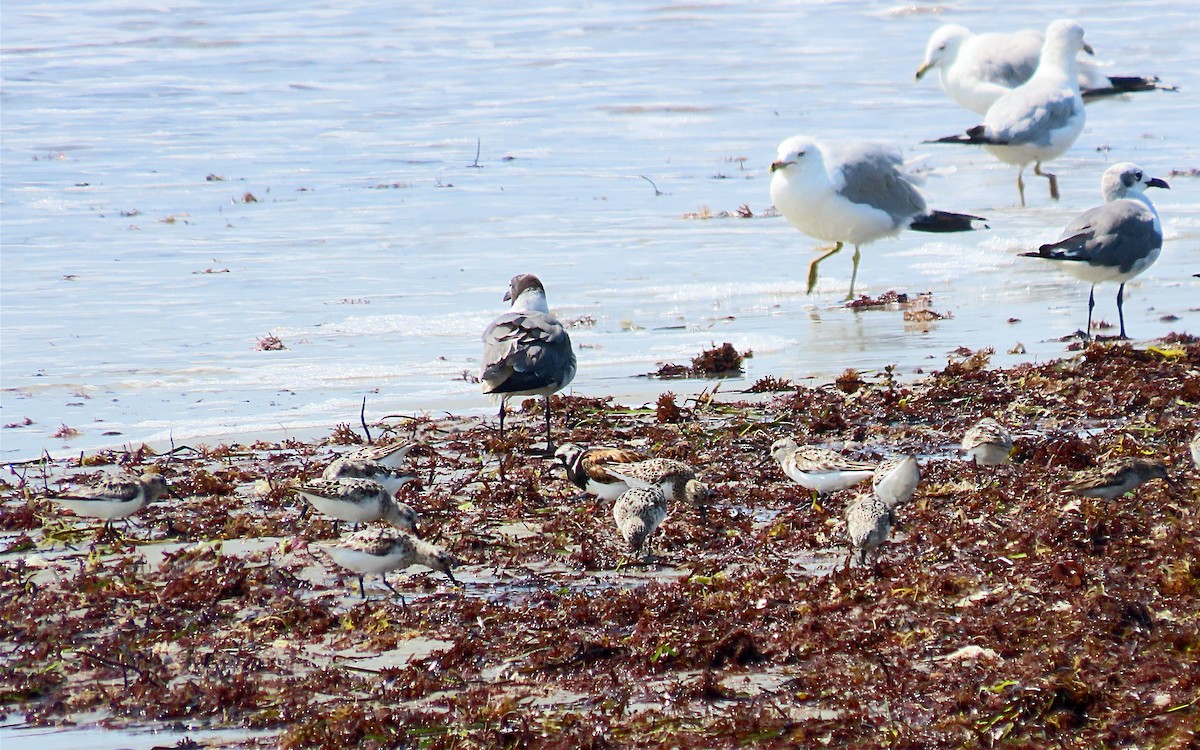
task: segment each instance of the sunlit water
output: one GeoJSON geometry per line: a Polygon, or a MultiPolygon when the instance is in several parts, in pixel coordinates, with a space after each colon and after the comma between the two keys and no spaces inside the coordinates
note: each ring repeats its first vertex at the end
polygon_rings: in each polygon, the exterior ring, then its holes
{"type": "MultiPolygon", "coordinates": [[[[665,389],[688,394],[712,384],[651,381],[637,376],[726,340],[755,354],[732,391],[768,374],[800,380],[897,363],[901,374],[941,366],[955,347],[996,347],[998,364],[1063,354],[1062,336],[1083,326],[1087,288],[1046,264],[1017,254],[1055,237],[1072,215],[1098,202],[1098,178],[1107,164],[1130,159],[1172,182],[1172,191],[1154,191],[1168,238],[1161,261],[1126,290],[1127,327],[1140,340],[1196,327],[1200,297],[1200,179],[1168,173],[1200,167],[1194,94],[1200,91],[1200,20],[1180,2],[1010,3],[901,6],[882,3],[590,3],[582,11],[548,3],[440,3],[436,10],[378,2],[10,2],[3,4],[2,407],[0,434],[5,461],[131,442],[208,442],[231,435],[270,439],[328,431],[337,421],[355,422],[364,395],[370,417],[435,409],[489,415],[495,411],[465,376],[477,373],[482,327],[506,307],[500,299],[515,272],[536,272],[561,318],[596,321],[572,331],[580,362],[573,392],[641,404],[665,389]],[[1091,106],[1084,136],[1052,169],[1060,174],[1064,199],[1050,203],[1042,179],[1030,178],[1030,208],[1016,207],[1015,171],[976,149],[918,144],[976,123],[929,81],[912,81],[930,31],[951,20],[981,31],[1039,25],[1064,14],[1076,17],[1114,72],[1159,75],[1181,89],[1091,106]],[[849,252],[826,261],[817,295],[804,295],[803,274],[815,243],[776,218],[685,218],[688,214],[769,208],[767,167],[780,140],[798,132],[831,139],[887,139],[943,170],[924,185],[933,206],[987,215],[991,230],[971,235],[904,235],[866,248],[860,276],[861,291],[932,291],[934,311],[954,316],[923,330],[906,328],[899,311],[856,313],[839,306],[849,278],[849,252]],[[257,340],[277,335],[288,349],[256,352],[257,340]],[[63,424],[81,432],[71,440],[51,437],[63,424]]],[[[1100,287],[1096,317],[1115,321],[1115,287],[1100,287]]]]}

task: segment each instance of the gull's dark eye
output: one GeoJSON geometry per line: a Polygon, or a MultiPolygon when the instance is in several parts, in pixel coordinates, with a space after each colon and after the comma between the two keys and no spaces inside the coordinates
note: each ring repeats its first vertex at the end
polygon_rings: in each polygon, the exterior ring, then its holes
{"type": "Polygon", "coordinates": [[[1143,177],[1143,173],[1139,171],[1134,173],[1135,178],[1138,182],[1142,181],[1143,177]]]}

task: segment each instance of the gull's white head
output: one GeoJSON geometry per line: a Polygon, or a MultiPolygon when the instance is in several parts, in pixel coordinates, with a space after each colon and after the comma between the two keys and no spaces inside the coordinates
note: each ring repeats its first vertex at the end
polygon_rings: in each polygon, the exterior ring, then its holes
{"type": "Polygon", "coordinates": [[[1169,189],[1169,185],[1165,180],[1147,175],[1143,169],[1137,165],[1129,162],[1122,162],[1109,167],[1101,177],[1101,192],[1106,202],[1127,198],[1138,199],[1148,203],[1148,199],[1144,196],[1143,191],[1149,187],[1156,187],[1169,189]]]}
{"type": "Polygon", "coordinates": [[[803,136],[795,136],[785,140],[779,144],[775,161],[770,165],[770,172],[774,174],[780,170],[797,171],[806,171],[812,169],[823,168],[823,155],[817,143],[810,138],[803,136]]]}
{"type": "Polygon", "coordinates": [[[935,67],[945,69],[953,64],[963,43],[971,36],[971,32],[966,27],[955,24],[946,24],[937,29],[930,38],[926,48],[925,59],[916,72],[916,79],[920,80],[929,70],[935,67]]]}
{"type": "Polygon", "coordinates": [[[1080,50],[1094,55],[1093,48],[1084,41],[1084,28],[1075,21],[1068,19],[1060,19],[1050,23],[1047,28],[1042,54],[1043,59],[1050,57],[1056,59],[1073,60],[1080,50]]]}

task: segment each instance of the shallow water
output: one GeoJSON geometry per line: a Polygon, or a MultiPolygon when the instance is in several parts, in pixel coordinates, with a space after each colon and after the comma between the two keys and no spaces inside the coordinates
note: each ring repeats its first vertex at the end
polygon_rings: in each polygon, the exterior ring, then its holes
{"type": "MultiPolygon", "coordinates": [[[[354,422],[365,396],[369,417],[441,409],[489,416],[495,410],[462,375],[478,371],[479,331],[501,310],[508,277],[525,270],[539,274],[560,317],[596,320],[572,331],[580,362],[573,392],[638,404],[665,390],[692,394],[713,384],[636,378],[723,340],[754,353],[743,379],[721,386],[732,391],[768,374],[800,380],[897,363],[902,374],[942,365],[955,347],[996,347],[996,363],[1057,356],[1085,318],[1086,287],[1019,252],[1054,238],[1072,215],[1098,202],[1098,176],[1112,161],[1135,160],[1156,176],[1200,166],[1193,96],[1200,88],[1200,20],[1176,2],[1062,4],[1053,15],[1075,14],[1115,73],[1157,74],[1182,89],[1091,106],[1087,130],[1056,165],[1065,197],[1053,205],[1033,177],[1028,209],[1017,208],[1013,170],[977,150],[918,144],[975,124],[929,81],[912,81],[930,31],[949,20],[980,30],[1042,25],[1052,17],[1036,3],[897,6],[885,3],[593,3],[579,12],[543,2],[510,7],[453,2],[400,13],[389,3],[182,2],[178,4],[18,2],[3,4],[2,352],[0,422],[32,424],[0,430],[4,461],[130,442],[212,442],[232,434],[268,439],[327,432],[338,421],[354,422]],[[886,139],[941,168],[925,185],[932,206],[987,215],[992,229],[970,235],[906,235],[865,248],[859,288],[933,293],[933,310],[954,315],[923,330],[906,328],[899,311],[853,312],[839,306],[849,278],[849,253],[826,262],[817,295],[803,294],[803,273],[815,243],[776,218],[684,219],[690,213],[769,208],[767,166],[780,139],[802,132],[828,139],[886,139]],[[255,351],[268,332],[283,340],[285,351],[255,351]],[[71,440],[51,437],[63,424],[81,432],[71,440]]],[[[1155,197],[1169,238],[1161,261],[1125,290],[1128,328],[1137,339],[1198,328],[1200,179],[1179,176],[1155,197]]],[[[1114,288],[1100,288],[1096,317],[1115,321],[1114,288]]]]}

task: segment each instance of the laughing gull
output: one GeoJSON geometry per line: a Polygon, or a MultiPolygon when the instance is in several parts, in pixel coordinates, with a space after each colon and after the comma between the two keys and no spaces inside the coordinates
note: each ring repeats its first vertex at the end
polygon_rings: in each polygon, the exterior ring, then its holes
{"type": "Polygon", "coordinates": [[[1086,115],[1078,81],[1078,54],[1080,50],[1092,53],[1091,47],[1084,42],[1084,32],[1081,26],[1071,20],[1058,20],[1048,26],[1039,64],[1032,77],[1025,83],[1002,95],[987,111],[983,124],[968,129],[965,135],[950,136],[926,142],[982,145],[999,160],[1019,166],[1017,182],[1021,205],[1025,205],[1023,171],[1030,162],[1035,164],[1034,173],[1048,178],[1051,198],[1059,199],[1056,175],[1041,170],[1042,163],[1053,160],[1067,151],[1083,131],[1086,115]]]}
{"type": "Polygon", "coordinates": [[[547,450],[552,451],[550,440],[550,395],[562,389],[572,381],[576,371],[576,357],[565,328],[549,311],[543,285],[535,275],[523,274],[511,278],[509,290],[502,299],[512,302],[510,311],[496,318],[485,330],[482,337],[484,346],[481,376],[483,392],[500,400],[500,432],[502,436],[507,400],[513,396],[545,396],[547,450]]]}
{"type": "Polygon", "coordinates": [[[811,293],[816,283],[819,263],[840,250],[846,242],[854,245],[853,270],[847,299],[853,299],[861,246],[884,237],[894,236],[905,228],[928,232],[955,232],[975,229],[973,222],[984,220],[977,216],[928,210],[924,198],[914,185],[912,177],[903,171],[902,158],[898,150],[882,144],[858,143],[836,151],[804,136],[796,136],[783,141],[778,148],[776,161],[771,165],[770,194],[775,206],[791,225],[812,237],[836,243],[809,264],[807,292],[811,293]]]}
{"type": "MultiPolygon", "coordinates": [[[[1029,29],[1008,33],[975,34],[957,23],[940,26],[930,37],[923,62],[915,73],[918,81],[932,69],[937,69],[943,91],[961,106],[983,116],[1001,96],[1030,80],[1037,67],[1045,37],[1042,33],[1029,29]]],[[[1175,91],[1174,87],[1162,85],[1158,77],[1124,76],[1105,76],[1094,62],[1079,60],[1078,79],[1084,102],[1135,92],[1158,90],[1175,91]]]]}
{"type": "Polygon", "coordinates": [[[1149,187],[1170,188],[1163,179],[1147,176],[1143,169],[1132,163],[1124,162],[1108,168],[1101,178],[1101,192],[1106,202],[1082,213],[1069,223],[1058,241],[1041,246],[1037,252],[1022,253],[1023,256],[1065,261],[1063,268],[1076,277],[1093,285],[1089,294],[1087,329],[1083,330],[1085,339],[1090,337],[1095,285],[1102,282],[1119,282],[1117,304],[1120,321],[1120,338],[1127,338],[1123,316],[1123,291],[1125,283],[1150,267],[1160,255],[1163,238],[1160,220],[1156,209],[1143,191],[1149,187]]]}

